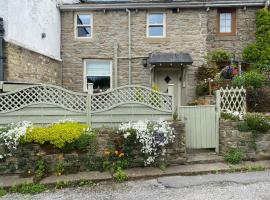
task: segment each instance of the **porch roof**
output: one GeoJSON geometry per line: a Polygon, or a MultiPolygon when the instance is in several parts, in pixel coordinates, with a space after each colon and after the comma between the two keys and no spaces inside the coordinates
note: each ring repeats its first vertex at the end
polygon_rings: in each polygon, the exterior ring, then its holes
{"type": "Polygon", "coordinates": [[[180,53],[166,53],[156,52],[158,53],[154,53],[150,54],[148,61],[148,63],[152,65],[163,64],[177,64],[190,65],[193,63],[193,59],[191,58],[190,54],[186,53],[178,52],[180,53]]]}

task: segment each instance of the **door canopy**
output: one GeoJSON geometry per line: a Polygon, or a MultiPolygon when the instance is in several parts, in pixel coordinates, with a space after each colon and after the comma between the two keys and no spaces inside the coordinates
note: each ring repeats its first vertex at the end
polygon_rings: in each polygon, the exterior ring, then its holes
{"type": "Polygon", "coordinates": [[[165,65],[172,66],[191,65],[193,63],[193,59],[191,58],[190,54],[186,53],[162,53],[158,52],[156,53],[151,53],[148,60],[148,63],[153,66],[161,66],[165,65]]]}

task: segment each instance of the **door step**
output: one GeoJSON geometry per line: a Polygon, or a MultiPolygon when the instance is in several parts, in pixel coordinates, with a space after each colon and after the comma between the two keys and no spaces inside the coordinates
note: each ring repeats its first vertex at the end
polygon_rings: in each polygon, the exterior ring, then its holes
{"type": "Polygon", "coordinates": [[[195,152],[191,153],[188,153],[187,156],[187,164],[198,164],[211,163],[224,162],[224,158],[223,157],[218,155],[217,153],[213,152],[195,152]]]}

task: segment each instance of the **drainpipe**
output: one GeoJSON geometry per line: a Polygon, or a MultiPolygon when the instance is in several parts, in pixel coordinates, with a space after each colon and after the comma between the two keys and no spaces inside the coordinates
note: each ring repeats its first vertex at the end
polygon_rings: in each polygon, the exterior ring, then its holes
{"type": "Polygon", "coordinates": [[[128,57],[129,65],[128,63],[129,67],[129,85],[133,84],[132,83],[132,64],[131,60],[132,62],[131,58],[132,60],[131,51],[131,44],[132,46],[131,41],[131,11],[128,9],[125,10],[128,12],[128,33],[129,31],[128,35],[129,39],[128,44],[128,55],[129,53],[128,57]]]}
{"type": "Polygon", "coordinates": [[[4,37],[3,39],[4,34],[3,19],[4,18],[0,18],[0,81],[4,81],[4,61],[3,63],[4,57],[3,58],[4,53],[4,37]]]}

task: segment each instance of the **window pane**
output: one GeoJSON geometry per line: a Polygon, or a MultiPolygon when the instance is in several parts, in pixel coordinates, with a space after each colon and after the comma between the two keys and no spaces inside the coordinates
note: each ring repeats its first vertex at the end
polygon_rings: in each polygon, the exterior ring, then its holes
{"type": "Polygon", "coordinates": [[[111,74],[110,63],[111,65],[110,61],[104,60],[88,60],[86,64],[86,75],[89,76],[110,76],[111,74]]]}
{"type": "Polygon", "coordinates": [[[91,37],[91,27],[77,27],[77,33],[78,35],[76,36],[81,37],[91,37]]]}
{"type": "Polygon", "coordinates": [[[221,13],[220,16],[220,32],[223,33],[230,33],[232,30],[232,14],[230,13],[221,13]]]}
{"type": "Polygon", "coordinates": [[[77,15],[77,24],[80,25],[91,25],[91,19],[90,15],[77,15]]]}
{"type": "Polygon", "coordinates": [[[94,93],[104,92],[105,91],[110,89],[110,77],[102,76],[96,76],[98,77],[92,76],[88,76],[87,79],[87,83],[93,83],[94,93]]]}
{"type": "Polygon", "coordinates": [[[163,24],[163,14],[161,13],[159,14],[149,14],[149,22],[148,23],[152,25],[153,24],[163,24]]]}
{"type": "Polygon", "coordinates": [[[163,35],[163,27],[161,26],[151,27],[150,25],[149,30],[149,36],[156,37],[154,36],[159,37],[157,36],[162,37],[163,35]]]}

